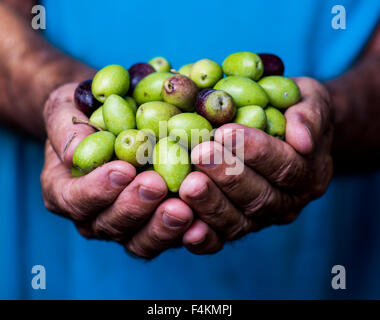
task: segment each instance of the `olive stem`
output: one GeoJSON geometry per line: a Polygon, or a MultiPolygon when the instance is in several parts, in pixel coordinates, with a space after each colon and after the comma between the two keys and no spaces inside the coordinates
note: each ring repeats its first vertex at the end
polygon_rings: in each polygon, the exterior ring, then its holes
{"type": "Polygon", "coordinates": [[[89,121],[81,119],[78,119],[78,118],[74,116],[72,119],[72,123],[75,124],[85,124],[93,128],[98,131],[104,131],[101,128],[94,124],[89,121]]]}
{"type": "Polygon", "coordinates": [[[170,69],[170,72],[175,74],[179,74],[179,72],[175,69],[170,69]]]}

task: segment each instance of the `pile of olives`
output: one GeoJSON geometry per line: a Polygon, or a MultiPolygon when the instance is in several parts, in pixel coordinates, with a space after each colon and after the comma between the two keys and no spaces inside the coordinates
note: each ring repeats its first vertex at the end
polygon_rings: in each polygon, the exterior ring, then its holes
{"type": "Polygon", "coordinates": [[[162,176],[171,192],[177,192],[182,182],[192,169],[190,155],[191,149],[201,142],[213,139],[214,129],[224,124],[233,122],[261,130],[282,140],[285,136],[286,122],[283,113],[285,109],[299,102],[301,98],[300,91],[296,83],[292,80],[283,76],[284,65],[280,58],[272,54],[257,54],[249,52],[241,52],[232,54],[226,58],[221,66],[216,62],[209,59],[203,59],[191,64],[184,65],[176,72],[165,58],[157,57],[146,63],[136,63],[127,70],[121,65],[109,65],[97,72],[94,78],[80,83],[75,91],[74,98],[77,108],[90,118],[88,124],[98,130],[84,139],[74,151],[72,172],[74,176],[81,176],[90,172],[105,163],[115,159],[127,161],[140,170],[154,170],[162,176]]]}

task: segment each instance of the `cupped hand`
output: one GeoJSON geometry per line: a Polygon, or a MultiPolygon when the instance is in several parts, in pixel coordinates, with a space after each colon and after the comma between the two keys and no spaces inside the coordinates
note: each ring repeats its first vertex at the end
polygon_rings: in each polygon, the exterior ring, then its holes
{"type": "Polygon", "coordinates": [[[225,241],[239,238],[248,233],[275,224],[286,224],[295,220],[304,206],[324,193],[331,179],[333,170],[332,159],[330,154],[333,130],[329,94],[322,84],[310,78],[295,78],[303,98],[301,102],[289,108],[285,113],[287,122],[285,142],[268,135],[262,131],[237,124],[227,124],[218,129],[215,136],[215,141],[202,143],[193,149],[191,157],[200,171],[191,173],[181,185],[180,196],[193,210],[197,214],[197,218],[183,237],[183,242],[192,253],[207,254],[217,252],[222,248],[225,241]],[[242,169],[236,174],[227,173],[234,167],[242,169]],[[240,129],[244,129],[242,139],[237,138],[240,129]],[[222,159],[219,163],[216,159],[222,159]]]}
{"type": "Polygon", "coordinates": [[[166,199],[167,189],[165,182],[158,174],[152,171],[147,171],[137,175],[134,167],[125,161],[112,161],[79,178],[72,178],[70,169],[75,148],[85,137],[94,132],[90,126],[83,124],[72,124],[72,117],[88,120],[84,114],[74,107],[73,95],[77,84],[69,84],[59,88],[51,94],[44,107],[44,116],[48,138],[45,150],[45,162],[41,178],[42,192],[45,205],[49,210],[72,220],[81,234],[85,237],[112,240],[121,244],[132,254],[149,259],[156,256],[165,250],[180,245],[183,234],[191,225],[193,218],[192,210],[181,199],[166,199]]]}

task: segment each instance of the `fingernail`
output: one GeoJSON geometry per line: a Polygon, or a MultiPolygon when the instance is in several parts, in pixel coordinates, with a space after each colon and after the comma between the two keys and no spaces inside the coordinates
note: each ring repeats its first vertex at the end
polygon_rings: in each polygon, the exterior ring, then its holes
{"type": "Polygon", "coordinates": [[[116,171],[112,171],[109,176],[109,178],[112,184],[119,187],[125,186],[132,181],[131,177],[123,173],[116,171]]]}
{"type": "Polygon", "coordinates": [[[188,221],[180,219],[181,218],[175,217],[173,216],[165,212],[164,212],[162,216],[162,219],[165,225],[171,228],[177,228],[182,227],[188,223],[188,221]]]}
{"type": "Polygon", "coordinates": [[[207,183],[206,185],[196,192],[189,195],[190,198],[194,200],[200,201],[206,199],[208,195],[208,188],[207,183]]]}
{"type": "Polygon", "coordinates": [[[148,188],[144,186],[140,186],[139,190],[139,194],[143,199],[148,200],[150,201],[159,199],[160,198],[164,195],[164,192],[157,190],[148,188]]]}
{"type": "Polygon", "coordinates": [[[206,154],[202,156],[200,163],[201,166],[207,169],[212,169],[216,167],[217,165],[221,163],[221,157],[219,153],[215,152],[207,154],[206,154]]]}
{"type": "Polygon", "coordinates": [[[209,163],[211,164],[201,164],[202,166],[203,167],[207,169],[212,169],[216,167],[218,165],[214,163],[209,163]]]}

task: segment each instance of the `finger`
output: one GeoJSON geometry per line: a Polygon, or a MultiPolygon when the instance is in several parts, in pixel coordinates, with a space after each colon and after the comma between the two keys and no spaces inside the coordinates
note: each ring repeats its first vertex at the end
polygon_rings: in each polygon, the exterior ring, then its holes
{"type": "Polygon", "coordinates": [[[150,221],[136,234],[125,244],[126,249],[136,255],[142,257],[149,259],[156,257],[162,252],[177,245],[185,232],[191,224],[193,219],[193,213],[189,206],[179,199],[172,198],[165,201],[158,207],[150,221]]]}
{"type": "Polygon", "coordinates": [[[85,238],[90,240],[91,239],[96,239],[96,236],[92,228],[92,227],[91,223],[87,222],[74,222],[75,226],[79,233],[85,238]]]}
{"type": "Polygon", "coordinates": [[[192,253],[201,255],[206,254],[211,254],[215,253],[219,251],[223,248],[223,243],[215,231],[203,221],[199,219],[197,219],[186,232],[183,237],[183,242],[186,248],[192,253]]]}
{"type": "Polygon", "coordinates": [[[244,215],[249,216],[258,215],[259,210],[263,208],[267,212],[274,212],[278,211],[281,205],[281,210],[285,210],[293,204],[290,197],[273,186],[264,178],[243,164],[240,159],[235,156],[228,150],[218,143],[214,142],[205,142],[194,148],[192,154],[192,161],[199,164],[195,165],[210,178],[214,181],[219,188],[226,194],[231,201],[244,211],[244,215]],[[232,167],[240,167],[243,169],[232,174],[228,174],[232,167]],[[205,159],[212,164],[203,165],[205,159]],[[240,165],[235,164],[240,161],[240,165]],[[219,161],[214,159],[222,159],[219,161]]]}
{"type": "Polygon", "coordinates": [[[74,116],[80,119],[88,119],[85,115],[75,107],[74,100],[74,92],[77,85],[75,82],[61,87],[52,93],[45,105],[44,110],[44,117],[48,136],[53,148],[66,166],[71,167],[74,150],[80,142],[87,136],[94,132],[94,129],[87,125],[83,124],[73,124],[72,120],[74,116]]]}
{"type": "Polygon", "coordinates": [[[303,98],[301,102],[288,109],[285,113],[285,117],[287,121],[286,132],[286,141],[296,149],[300,153],[304,155],[309,155],[313,153],[318,145],[319,141],[329,128],[331,123],[331,113],[329,103],[329,96],[326,89],[320,83],[315,80],[307,78],[294,78],[300,88],[301,92],[303,98]]]}
{"type": "Polygon", "coordinates": [[[199,218],[213,228],[224,239],[229,240],[237,238],[245,234],[251,230],[251,223],[246,216],[239,212],[223,194],[217,186],[203,172],[191,172],[186,178],[182,184],[179,191],[180,197],[183,200],[197,213],[199,218]]]}
{"type": "Polygon", "coordinates": [[[139,174],[134,180],[119,196],[113,204],[98,216],[93,223],[93,228],[96,234],[102,238],[110,238],[116,241],[123,241],[133,231],[139,228],[150,218],[157,207],[167,194],[167,187],[164,181],[159,174],[153,171],[147,171],[139,174]]]}
{"type": "Polygon", "coordinates": [[[134,178],[136,174],[135,168],[127,162],[121,161],[114,161],[106,164],[96,169],[83,177],[73,178],[71,176],[70,170],[64,166],[52,148],[50,142],[46,142],[45,164],[41,178],[42,188],[47,206],[54,211],[62,214],[76,221],[84,221],[95,215],[104,208],[110,205],[134,178]]]}
{"type": "Polygon", "coordinates": [[[215,135],[215,141],[221,143],[228,149],[241,158],[245,164],[253,169],[273,184],[281,188],[296,189],[300,187],[300,181],[306,181],[309,174],[307,160],[297,153],[290,145],[285,142],[270,136],[263,132],[263,131],[237,124],[228,124],[219,128],[215,135]]]}

